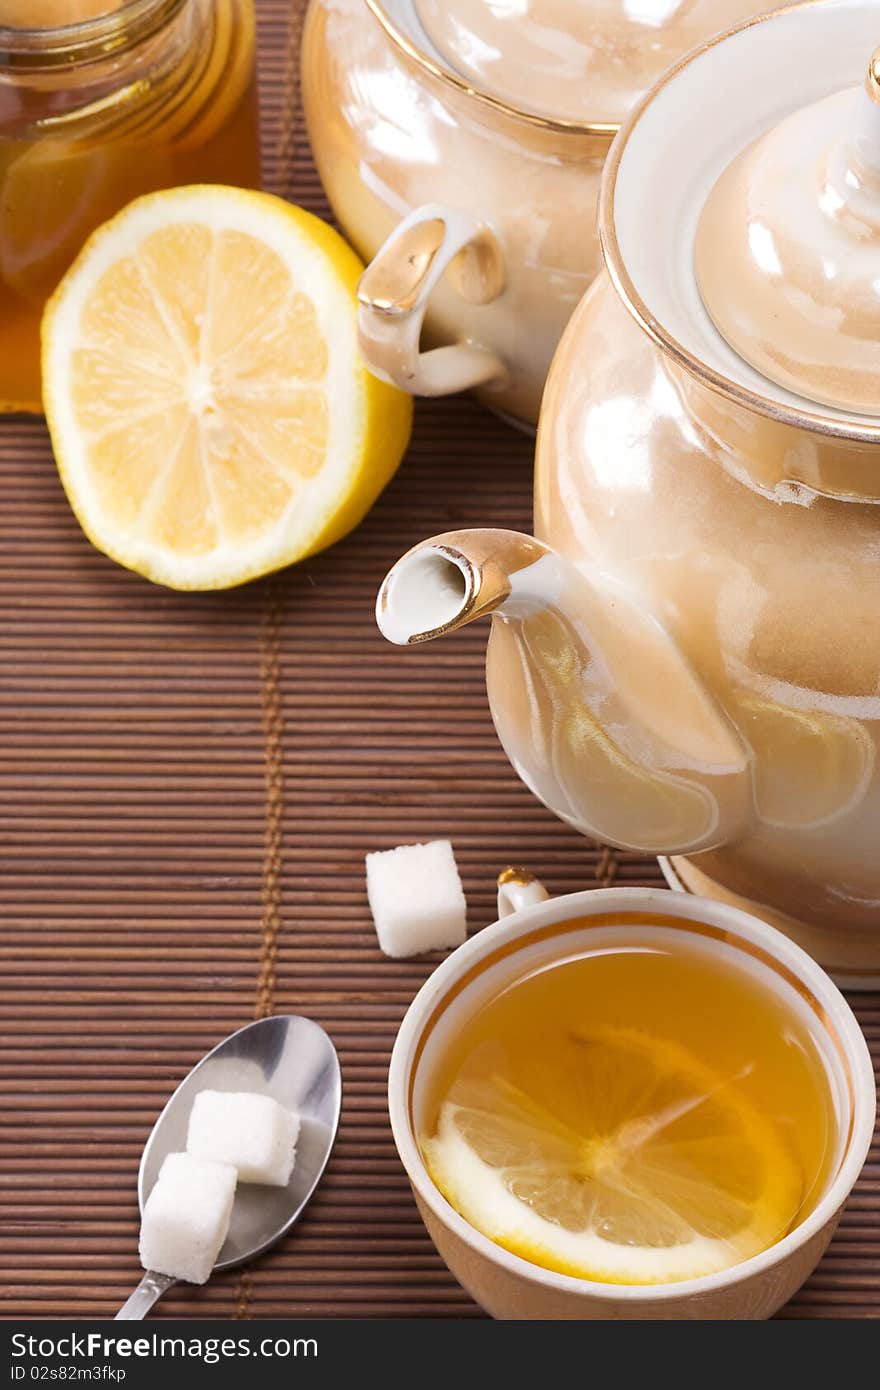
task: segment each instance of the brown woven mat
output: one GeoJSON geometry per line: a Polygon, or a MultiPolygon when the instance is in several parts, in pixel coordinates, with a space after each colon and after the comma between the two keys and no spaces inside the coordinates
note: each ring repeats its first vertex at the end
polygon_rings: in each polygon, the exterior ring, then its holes
{"type": "MultiPolygon", "coordinates": [[[[0,1016],[0,1315],[112,1315],[138,1279],[135,1180],[141,1147],[166,1096],[199,1055],[221,1036],[266,1010],[305,1012],[327,1027],[340,1051],[346,1089],[340,1138],[319,1195],[292,1237],[251,1271],[171,1294],[156,1315],[333,1316],[480,1315],[443,1266],[423,1231],[394,1151],[386,1116],[384,1076],[395,1029],[430,964],[389,963],[376,948],[364,894],[363,853],[420,836],[451,836],[463,870],[474,929],[492,918],[495,872],[510,861],[534,866],[557,893],[599,883],[660,883],[657,864],[591,846],[545,813],[518,783],[496,744],[481,679],[485,632],[473,629],[443,644],[401,655],[381,642],[371,617],[375,590],[387,566],[418,537],[469,523],[527,527],[530,519],[530,444],[466,401],[420,407],[413,449],[398,478],[358,533],[328,554],[272,581],[226,595],[183,597],[151,587],[92,551],[68,511],[40,422],[0,421],[0,910],[3,914],[0,1016]]],[[[876,1149],[829,1255],[788,1311],[789,1316],[880,1316],[880,1171],[876,1149]]],[[[267,184],[320,212],[326,210],[297,121],[291,138],[289,5],[282,0],[261,0],[259,10],[267,184]]],[[[854,1001],[876,1052],[880,1054],[880,995],[854,1001]]]]}

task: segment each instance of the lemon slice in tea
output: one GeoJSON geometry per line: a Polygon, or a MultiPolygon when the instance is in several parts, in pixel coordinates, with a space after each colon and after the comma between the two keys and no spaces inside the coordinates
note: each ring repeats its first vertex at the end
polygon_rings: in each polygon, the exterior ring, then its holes
{"type": "Polygon", "coordinates": [[[718,1272],[769,1247],[788,1231],[796,1217],[802,1197],[802,1174],[774,1123],[756,1109],[736,1080],[715,1076],[677,1042],[627,1029],[602,1027],[555,1038],[552,1052],[537,1046],[535,1066],[518,1068],[515,1079],[478,1062],[453,1087],[440,1109],[436,1133],[421,1143],[429,1171],[438,1188],[471,1225],[509,1251],[547,1269],[600,1282],[638,1284],[678,1281],[718,1272]]]}
{"type": "Polygon", "coordinates": [[[394,473],[409,438],[412,400],[367,373],[357,343],[355,290],[362,266],[338,233],[310,214],[266,194],[217,186],[194,186],[152,194],[136,200],[92,236],[48,304],[43,321],[43,398],[59,471],[73,511],[97,548],[153,580],[178,589],[224,588],[260,576],[332,544],[357,524],[394,473]]]}

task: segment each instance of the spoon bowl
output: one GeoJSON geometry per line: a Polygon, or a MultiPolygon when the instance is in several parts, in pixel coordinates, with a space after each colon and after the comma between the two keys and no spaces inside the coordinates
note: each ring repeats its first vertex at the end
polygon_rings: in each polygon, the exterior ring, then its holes
{"type": "MultiPolygon", "coordinates": [[[[242,1184],[237,1188],[229,1232],[214,1267],[214,1273],[230,1270],[262,1254],[281,1239],[297,1221],[322,1176],[335,1140],[341,1107],[341,1074],[335,1047],[323,1029],[304,1016],[273,1016],[247,1025],[222,1041],[189,1072],[161,1111],[143,1152],[137,1183],[141,1214],[167,1154],[185,1150],[189,1116],[196,1093],[206,1089],[229,1092],[247,1091],[265,1094],[301,1116],[294,1171],[286,1188],[242,1184]]],[[[173,1278],[149,1271],[116,1317],[132,1319],[142,1318],[159,1296],[176,1282],[173,1278]]]]}

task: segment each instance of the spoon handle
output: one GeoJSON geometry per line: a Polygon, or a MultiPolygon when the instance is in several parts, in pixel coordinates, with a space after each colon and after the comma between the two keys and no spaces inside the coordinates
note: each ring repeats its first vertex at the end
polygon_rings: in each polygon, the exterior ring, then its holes
{"type": "Polygon", "coordinates": [[[148,1271],[117,1314],[115,1320],[143,1320],[156,1301],[177,1281],[173,1277],[148,1271]]]}

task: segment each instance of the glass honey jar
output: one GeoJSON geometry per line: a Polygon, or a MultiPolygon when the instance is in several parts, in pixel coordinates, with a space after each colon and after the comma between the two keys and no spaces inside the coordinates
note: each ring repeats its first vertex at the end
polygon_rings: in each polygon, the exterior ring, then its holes
{"type": "Polygon", "coordinates": [[[255,73],[255,26],[252,0],[0,0],[0,411],[40,410],[40,318],[46,300],[91,231],[136,196],[166,187],[198,182],[222,182],[257,188],[260,181],[258,122],[255,73]]]}

